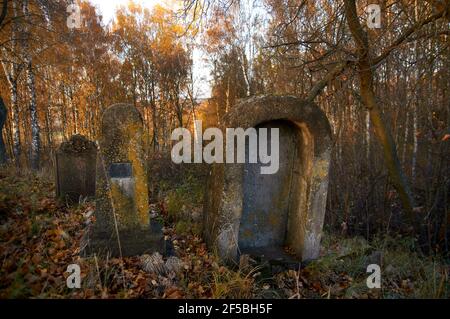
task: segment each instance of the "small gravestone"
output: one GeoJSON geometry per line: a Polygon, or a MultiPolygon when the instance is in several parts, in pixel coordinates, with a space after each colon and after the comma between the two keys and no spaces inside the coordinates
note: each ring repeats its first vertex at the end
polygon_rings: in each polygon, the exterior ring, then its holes
{"type": "Polygon", "coordinates": [[[62,143],[56,152],[56,196],[71,204],[76,203],[85,198],[94,197],[95,193],[96,158],[97,154],[96,144],[85,137],[81,135],[73,135],[69,141],[62,143]]]}
{"type": "MultiPolygon", "coordinates": [[[[245,254],[272,263],[296,264],[300,260],[304,261],[318,258],[326,204],[331,146],[331,132],[329,123],[324,113],[314,104],[292,96],[261,96],[247,99],[238,104],[225,116],[222,129],[231,128],[256,129],[260,135],[258,128],[278,129],[279,149],[279,169],[273,174],[261,174],[261,168],[266,165],[259,161],[255,163],[216,163],[212,165],[206,188],[204,211],[204,237],[209,247],[216,251],[223,259],[237,261],[245,254]]],[[[265,147],[270,151],[270,143],[265,147]]]]}
{"type": "Polygon", "coordinates": [[[87,244],[87,254],[110,254],[114,256],[125,256],[140,255],[145,253],[164,252],[164,243],[162,229],[162,225],[157,221],[150,219],[148,197],[147,174],[145,156],[143,148],[143,127],[141,115],[134,106],[126,104],[116,104],[109,107],[104,113],[102,119],[101,135],[99,141],[99,152],[97,174],[97,183],[95,221],[88,233],[87,244]]]}

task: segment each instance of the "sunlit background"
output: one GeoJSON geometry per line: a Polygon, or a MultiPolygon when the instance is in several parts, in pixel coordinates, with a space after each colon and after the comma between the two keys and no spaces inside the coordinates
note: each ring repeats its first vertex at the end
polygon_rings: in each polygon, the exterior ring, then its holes
{"type": "MultiPolygon", "coordinates": [[[[202,99],[211,97],[211,74],[210,76],[211,70],[210,66],[205,60],[205,53],[197,47],[193,51],[193,65],[194,87],[198,97],[202,99]]],[[[126,6],[131,0],[88,0],[98,9],[98,13],[102,16],[102,20],[105,25],[109,24],[114,19],[116,10],[121,6],[126,6]]],[[[175,11],[182,8],[182,1],[174,0],[134,0],[133,2],[138,4],[146,8],[152,9],[156,4],[166,8],[169,8],[175,11]]]]}

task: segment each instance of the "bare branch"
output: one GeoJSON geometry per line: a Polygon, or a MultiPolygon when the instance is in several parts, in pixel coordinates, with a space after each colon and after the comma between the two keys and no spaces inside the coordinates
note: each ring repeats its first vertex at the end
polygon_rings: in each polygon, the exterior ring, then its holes
{"type": "Polygon", "coordinates": [[[407,40],[409,36],[418,30],[425,25],[426,25],[443,17],[448,15],[449,7],[445,8],[439,12],[434,14],[423,20],[418,22],[409,28],[401,35],[382,53],[377,57],[372,60],[372,65],[377,65],[389,56],[391,52],[401,45],[401,44],[407,40]]]}
{"type": "Polygon", "coordinates": [[[323,89],[327,86],[329,82],[339,76],[352,61],[347,60],[343,62],[339,62],[329,73],[314,85],[307,96],[306,100],[312,102],[315,98],[317,96],[321,93],[323,89]]]}

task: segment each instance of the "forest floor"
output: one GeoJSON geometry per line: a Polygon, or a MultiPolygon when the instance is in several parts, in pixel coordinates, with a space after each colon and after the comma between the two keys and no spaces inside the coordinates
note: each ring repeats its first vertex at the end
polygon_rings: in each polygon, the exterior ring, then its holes
{"type": "Polygon", "coordinates": [[[287,270],[274,274],[263,267],[253,264],[229,267],[221,263],[217,257],[209,252],[200,236],[198,220],[200,195],[192,193],[189,180],[174,191],[165,193],[163,200],[151,206],[161,210],[165,219],[164,231],[167,239],[171,241],[182,266],[177,272],[153,272],[146,269],[143,257],[117,258],[106,260],[79,257],[80,241],[95,208],[94,202],[87,202],[70,207],[56,200],[53,180],[45,174],[33,174],[12,169],[1,169],[0,177],[0,298],[262,298],[450,298],[449,265],[439,256],[426,256],[418,252],[413,239],[394,235],[377,237],[369,242],[361,237],[349,238],[328,234],[323,239],[321,257],[298,270],[287,270]],[[381,289],[369,289],[365,283],[369,275],[366,271],[367,265],[381,261],[382,277],[381,289]],[[81,266],[81,289],[70,289],[66,287],[67,265],[76,263],[81,266]],[[179,217],[190,212],[195,218],[185,218],[179,217]]]}

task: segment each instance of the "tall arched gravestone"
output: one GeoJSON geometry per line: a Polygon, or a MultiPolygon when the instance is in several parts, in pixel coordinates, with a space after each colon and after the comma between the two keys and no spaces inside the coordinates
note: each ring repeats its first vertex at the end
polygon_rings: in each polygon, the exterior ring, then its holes
{"type": "Polygon", "coordinates": [[[270,128],[279,128],[279,169],[275,174],[261,175],[261,163],[213,163],[208,180],[204,208],[204,236],[208,246],[216,250],[223,259],[236,261],[240,254],[247,254],[271,260],[310,260],[318,257],[326,204],[331,144],[331,132],[329,123],[324,113],[314,104],[292,96],[261,96],[247,99],[237,105],[225,117],[222,130],[229,128],[270,128]]]}
{"type": "Polygon", "coordinates": [[[78,134],[72,136],[69,141],[62,143],[56,152],[56,196],[70,203],[77,203],[82,199],[95,196],[96,180],[96,164],[97,148],[94,142],[90,141],[84,136],[78,134]]]}
{"type": "Polygon", "coordinates": [[[95,223],[90,231],[87,246],[88,253],[109,253],[113,256],[130,256],[157,251],[164,252],[164,240],[160,223],[150,219],[149,212],[147,174],[145,156],[143,148],[143,125],[140,113],[134,106],[127,104],[115,104],[105,110],[102,119],[101,135],[99,141],[99,155],[97,171],[97,183],[96,200],[95,223]]]}

